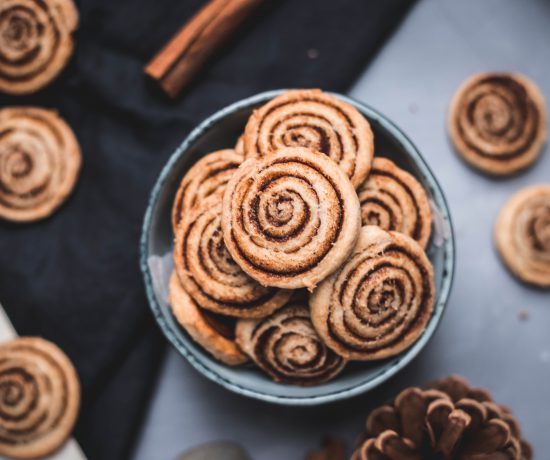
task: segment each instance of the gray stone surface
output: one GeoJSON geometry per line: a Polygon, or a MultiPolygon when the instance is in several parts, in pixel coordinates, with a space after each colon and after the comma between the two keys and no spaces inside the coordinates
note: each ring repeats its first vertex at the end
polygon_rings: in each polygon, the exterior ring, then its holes
{"type": "Polygon", "coordinates": [[[532,442],[541,460],[550,452],[550,438],[547,432],[550,425],[550,293],[527,287],[514,280],[500,262],[492,244],[492,227],[499,209],[512,193],[525,185],[550,181],[550,152],[546,151],[535,167],[512,179],[498,181],[489,179],[466,167],[451,150],[445,130],[447,104],[458,84],[471,73],[483,70],[511,70],[523,72],[534,79],[550,102],[550,2],[543,0],[421,0],[355,86],[350,94],[378,109],[395,121],[413,140],[425,156],[442,185],[450,204],[456,233],[458,256],[454,286],[447,312],[437,333],[426,349],[410,366],[380,389],[349,401],[317,408],[286,408],[258,402],[234,395],[201,377],[173,351],[168,352],[163,371],[135,457],[139,460],[172,459],[184,450],[203,442],[222,439],[239,442],[258,460],[300,459],[308,448],[316,446],[324,433],[339,434],[351,442],[359,431],[369,408],[386,399],[403,387],[453,373],[460,373],[476,384],[489,387],[498,400],[511,406],[522,423],[526,437],[532,442]],[[528,319],[519,319],[523,309],[528,313],[528,319]]]}

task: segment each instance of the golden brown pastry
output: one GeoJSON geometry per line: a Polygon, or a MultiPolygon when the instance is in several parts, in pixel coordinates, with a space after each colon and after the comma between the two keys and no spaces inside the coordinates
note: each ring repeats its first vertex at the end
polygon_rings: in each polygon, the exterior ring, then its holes
{"type": "Polygon", "coordinates": [[[291,296],[291,291],[263,286],[249,276],[237,265],[228,252],[222,236],[221,223],[222,204],[220,198],[214,196],[205,200],[184,218],[177,230],[174,252],[174,260],[179,278],[184,288],[201,307],[216,313],[237,317],[253,318],[266,316],[285,304],[291,296]]]}
{"type": "Polygon", "coordinates": [[[527,167],[537,159],[546,138],[546,118],[543,96],[535,84],[524,76],[507,73],[481,73],[471,77],[459,88],[450,105],[448,124],[451,139],[458,153],[472,166],[486,173],[494,175],[509,175],[527,167]]]}
{"type": "Polygon", "coordinates": [[[346,173],[356,187],[360,185],[368,175],[374,152],[373,134],[368,121],[352,106],[333,96],[316,89],[312,90],[296,90],[288,91],[276,97],[263,106],[254,111],[246,126],[244,136],[244,150],[246,158],[262,158],[284,147],[305,147],[327,154],[346,173]]]}
{"type": "Polygon", "coordinates": [[[216,194],[220,194],[220,200],[226,185],[233,173],[242,162],[242,155],[237,154],[233,149],[224,149],[205,155],[190,168],[182,180],[175,198],[172,210],[172,225],[175,234],[177,226],[181,220],[195,205],[199,204],[208,197],[216,194]]]}
{"type": "Polygon", "coordinates": [[[368,361],[391,357],[410,347],[422,334],[433,311],[435,290],[432,266],[420,245],[408,236],[395,232],[387,232],[375,226],[367,226],[362,228],[358,243],[352,254],[341,268],[319,285],[310,298],[312,323],[323,341],[337,353],[347,359],[368,361]]]}
{"type": "Polygon", "coordinates": [[[238,155],[243,156],[244,156],[244,134],[242,135],[240,135],[234,148],[235,151],[238,155]]]}
{"type": "Polygon", "coordinates": [[[224,196],[222,222],[223,236],[230,254],[239,266],[262,285],[293,289],[303,287],[312,288],[341,265],[354,247],[360,227],[360,211],[358,198],[353,186],[346,175],[334,162],[324,155],[305,148],[284,148],[261,159],[248,159],[241,165],[228,184],[224,196]]]}
{"type": "Polygon", "coordinates": [[[432,216],[429,202],[426,192],[418,181],[410,174],[396,165],[391,160],[377,156],[373,162],[373,166],[369,177],[357,190],[361,206],[362,225],[377,225],[384,230],[391,230],[406,234],[418,242],[425,249],[431,233],[432,216]]]}
{"type": "Polygon", "coordinates": [[[29,459],[49,455],[58,449],[70,436],[78,414],[80,399],[80,387],[76,371],[67,356],[53,343],[37,337],[25,337],[15,339],[0,345],[0,455],[14,458],[29,459]]]}
{"type": "Polygon", "coordinates": [[[321,384],[333,378],[341,372],[345,365],[345,360],[326,347],[317,334],[311,323],[306,300],[292,299],[289,304],[268,317],[260,319],[238,320],[236,330],[237,342],[256,364],[277,382],[305,386],[321,384]]]}
{"type": "Polygon", "coordinates": [[[75,185],[81,165],[80,147],[71,129],[54,111],[31,107],[0,109],[0,217],[14,221],[34,221],[48,216],[65,201],[75,185]]]}
{"type": "Polygon", "coordinates": [[[234,321],[229,318],[223,318],[203,310],[198,306],[182,287],[176,273],[172,273],[169,285],[169,297],[172,310],[179,324],[186,330],[193,340],[218,360],[232,366],[239,365],[247,361],[247,357],[236,344],[235,337],[234,321]]]}
{"type": "Polygon", "coordinates": [[[72,35],[78,25],[78,13],[72,0],[1,0],[0,5],[0,91],[12,94],[26,94],[34,92],[45,86],[55,78],[65,66],[73,51],[74,43],[72,35]]]}
{"type": "Polygon", "coordinates": [[[545,288],[550,288],[550,184],[530,186],[519,191],[508,201],[501,211],[495,226],[495,239],[497,247],[503,260],[512,272],[523,281],[545,288]]]}

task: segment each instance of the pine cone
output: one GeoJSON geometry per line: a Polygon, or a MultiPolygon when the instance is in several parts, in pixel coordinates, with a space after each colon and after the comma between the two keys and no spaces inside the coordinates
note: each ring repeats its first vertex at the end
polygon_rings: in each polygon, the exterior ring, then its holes
{"type": "Polygon", "coordinates": [[[532,454],[530,446],[521,439],[520,427],[508,408],[493,402],[491,395],[485,390],[471,387],[467,381],[457,376],[451,376],[445,379],[434,382],[423,389],[412,387],[401,392],[390,405],[384,405],[374,410],[367,419],[365,437],[353,456],[352,460],[531,460],[532,454]]]}

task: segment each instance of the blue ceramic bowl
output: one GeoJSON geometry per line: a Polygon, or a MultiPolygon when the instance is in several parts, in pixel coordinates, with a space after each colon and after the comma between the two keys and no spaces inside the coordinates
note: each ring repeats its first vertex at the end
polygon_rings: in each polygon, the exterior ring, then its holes
{"type": "Polygon", "coordinates": [[[426,345],[433,334],[443,314],[450,290],[454,271],[454,242],[449,211],[442,191],[436,179],[420,154],[404,133],[388,119],[370,107],[344,96],[335,94],[339,98],[355,107],[369,120],[375,136],[376,155],[388,157],[410,172],[423,184],[431,200],[435,217],[433,234],[427,250],[428,255],[434,266],[437,300],[433,314],[421,338],[410,348],[396,357],[373,363],[353,363],[333,381],[314,387],[301,387],[276,383],[254,367],[229,367],[215,360],[194,343],[173,317],[167,299],[168,281],[172,266],[172,253],[173,239],[170,214],[174,197],[181,179],[194,162],[203,155],[215,150],[233,146],[253,109],[283,92],[279,90],[259,94],[232,104],[211,116],[193,130],[171,157],[161,173],[153,189],[145,216],[141,241],[141,268],[151,309],[163,333],[176,349],[200,372],[211,380],[236,393],[271,402],[292,405],[314,405],[344,399],[367,391],[379,385],[404,368],[426,345]]]}

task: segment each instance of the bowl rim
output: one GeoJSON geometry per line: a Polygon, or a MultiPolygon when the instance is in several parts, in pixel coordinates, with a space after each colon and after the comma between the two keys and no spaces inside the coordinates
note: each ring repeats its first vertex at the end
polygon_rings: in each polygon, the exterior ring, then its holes
{"type": "Polygon", "coordinates": [[[162,169],[151,192],[143,221],[140,243],[140,267],[143,276],[148,303],[155,319],[163,334],[171,344],[197,371],[210,380],[237,394],[272,403],[284,405],[305,406],[324,404],[353,397],[373,389],[385,382],[404,368],[417,356],[432,338],[440,323],[446,308],[454,277],[456,259],[455,236],[448,203],[438,180],[417,148],[405,133],[393,122],[379,111],[351,97],[334,92],[327,92],[353,106],[378,124],[386,133],[393,137],[411,157],[415,165],[430,184],[431,191],[444,208],[440,210],[449,230],[449,236],[443,242],[445,256],[444,261],[442,282],[430,321],[420,337],[412,346],[397,356],[395,361],[381,370],[367,381],[343,389],[339,389],[319,395],[301,396],[276,395],[247,388],[220,375],[192,354],[187,348],[187,344],[180,340],[164,317],[155,292],[148,262],[148,251],[151,233],[153,212],[157,205],[160,193],[173,167],[189,148],[204,132],[235,112],[263,103],[288,90],[289,89],[277,89],[256,94],[226,106],[205,119],[194,128],[174,151],[162,169]]]}

